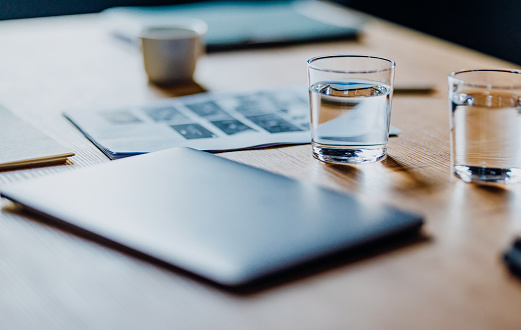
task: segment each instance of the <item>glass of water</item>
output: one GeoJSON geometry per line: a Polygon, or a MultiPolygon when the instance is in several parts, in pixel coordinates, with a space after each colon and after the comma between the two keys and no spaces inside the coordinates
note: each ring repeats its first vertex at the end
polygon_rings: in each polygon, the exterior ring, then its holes
{"type": "Polygon", "coordinates": [[[308,81],[310,104],[310,125],[313,156],[323,162],[342,164],[356,164],[380,161],[386,157],[389,131],[395,62],[390,59],[380,57],[363,55],[331,55],[311,58],[308,62],[308,81]]]}
{"type": "Polygon", "coordinates": [[[521,181],[521,71],[513,70],[466,70],[449,74],[449,95],[451,143],[451,168],[454,174],[466,182],[497,183],[512,183],[521,181]]]}

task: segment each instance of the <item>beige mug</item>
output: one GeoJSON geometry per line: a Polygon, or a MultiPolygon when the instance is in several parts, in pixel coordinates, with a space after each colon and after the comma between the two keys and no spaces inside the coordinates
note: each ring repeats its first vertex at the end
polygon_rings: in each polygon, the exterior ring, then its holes
{"type": "Polygon", "coordinates": [[[203,38],[207,30],[207,24],[203,21],[195,19],[185,19],[176,21],[169,25],[153,26],[147,26],[141,31],[139,35],[141,42],[144,64],[144,68],[150,82],[160,85],[166,85],[175,84],[192,81],[198,59],[204,54],[205,50],[203,38]]]}

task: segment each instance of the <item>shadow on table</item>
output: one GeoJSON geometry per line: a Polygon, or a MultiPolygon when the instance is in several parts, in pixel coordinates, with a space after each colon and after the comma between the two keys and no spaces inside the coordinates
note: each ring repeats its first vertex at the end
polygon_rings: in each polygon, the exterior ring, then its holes
{"type": "Polygon", "coordinates": [[[439,186],[440,182],[433,179],[433,178],[422,175],[412,166],[405,163],[393,157],[388,155],[385,160],[382,161],[382,164],[387,168],[395,172],[400,172],[403,176],[403,181],[401,185],[400,184],[400,189],[411,191],[416,191],[420,190],[427,191],[432,191],[435,187],[439,186]]]}
{"type": "Polygon", "coordinates": [[[209,91],[206,88],[194,81],[187,81],[189,82],[184,82],[176,84],[160,85],[149,82],[149,86],[150,86],[160,93],[162,97],[175,97],[186,96],[205,92],[209,91]]]}

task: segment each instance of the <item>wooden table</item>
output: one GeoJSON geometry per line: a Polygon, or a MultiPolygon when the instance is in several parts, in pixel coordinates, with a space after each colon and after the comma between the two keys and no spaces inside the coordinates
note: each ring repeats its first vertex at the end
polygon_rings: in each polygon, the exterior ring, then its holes
{"type": "MultiPolygon", "coordinates": [[[[514,65],[375,19],[370,19],[360,40],[208,54],[199,63],[195,79],[201,86],[212,91],[306,81],[306,60],[313,56],[335,53],[365,53],[389,57],[397,61],[396,84],[432,83],[438,92],[430,95],[396,95],[393,100],[392,124],[402,130],[400,136],[390,140],[388,158],[380,163],[358,166],[330,166],[313,159],[309,145],[223,153],[224,157],[361,196],[377,203],[384,203],[425,214],[424,241],[349,261],[340,261],[334,266],[249,294],[231,293],[195,279],[150,264],[52,227],[31,217],[11,212],[12,204],[6,200],[1,200],[0,227],[0,329],[371,329],[518,329],[521,325],[521,281],[510,275],[501,262],[502,253],[521,230],[521,185],[490,188],[460,182],[449,171],[449,137],[447,95],[447,74],[457,69],[510,67],[514,65]]],[[[0,22],[0,102],[20,117],[75,151],[70,165],[0,172],[0,185],[109,161],[106,157],[60,115],[67,109],[94,109],[134,104],[188,92],[181,89],[160,89],[147,83],[139,52],[121,46],[108,36],[96,14],[81,16],[0,22]]]]}

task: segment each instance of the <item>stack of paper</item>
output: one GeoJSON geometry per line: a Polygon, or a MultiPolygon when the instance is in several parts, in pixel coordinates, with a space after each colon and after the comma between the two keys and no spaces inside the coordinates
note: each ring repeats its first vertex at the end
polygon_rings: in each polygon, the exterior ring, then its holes
{"type": "Polygon", "coordinates": [[[2,106],[0,106],[0,170],[19,168],[40,165],[60,164],[65,163],[67,157],[74,156],[73,152],[55,141],[30,125],[25,123],[2,106]]]}
{"type": "MultiPolygon", "coordinates": [[[[110,158],[114,159],[176,147],[185,147],[214,152],[263,147],[278,145],[310,144],[308,92],[305,85],[281,85],[257,89],[248,89],[232,92],[210,92],[181,97],[153,101],[148,103],[124,108],[69,111],[63,114],[89,139],[110,158]]],[[[391,126],[390,135],[397,135],[400,131],[391,126]]]]}

